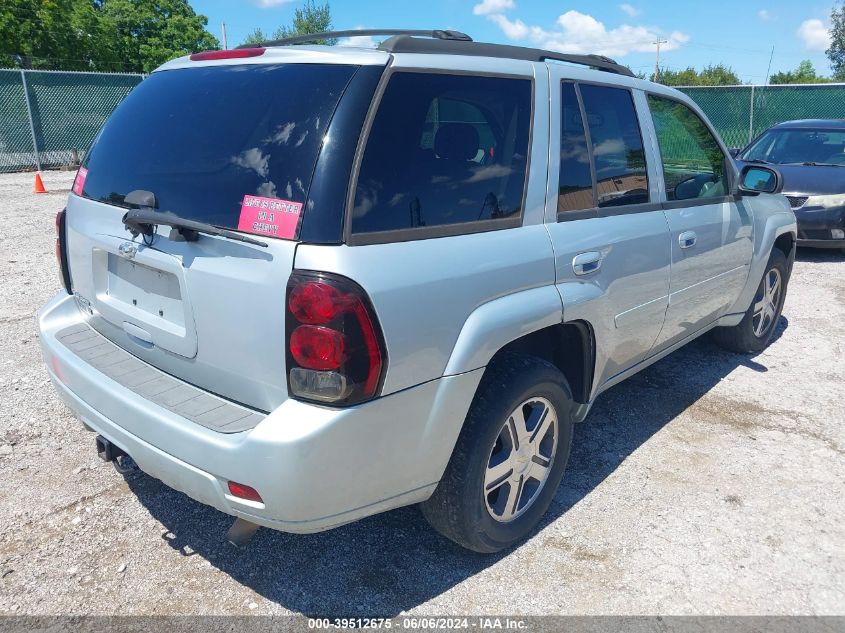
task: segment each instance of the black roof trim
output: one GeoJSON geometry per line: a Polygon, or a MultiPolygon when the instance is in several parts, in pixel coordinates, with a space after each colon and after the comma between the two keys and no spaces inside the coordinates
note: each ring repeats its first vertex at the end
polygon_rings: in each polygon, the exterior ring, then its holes
{"type": "Polygon", "coordinates": [[[566,54],[545,50],[508,45],[492,44],[470,41],[463,41],[452,39],[422,39],[401,34],[384,41],[377,49],[393,53],[412,53],[458,55],[502,58],[541,62],[551,60],[586,66],[603,71],[631,77],[636,76],[630,69],[619,64],[610,58],[598,55],[582,55],[566,54]]]}
{"type": "Polygon", "coordinates": [[[450,30],[419,30],[397,29],[355,29],[351,30],[322,32],[304,35],[300,35],[258,43],[244,44],[236,47],[240,49],[247,48],[281,46],[297,44],[311,43],[321,40],[335,39],[344,37],[369,36],[412,36],[432,38],[438,40],[445,40],[471,42],[471,37],[461,32],[450,30]]]}

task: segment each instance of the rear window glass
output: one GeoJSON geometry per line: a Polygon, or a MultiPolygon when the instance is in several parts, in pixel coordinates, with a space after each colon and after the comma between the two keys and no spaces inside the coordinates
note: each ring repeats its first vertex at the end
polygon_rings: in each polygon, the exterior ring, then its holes
{"type": "Polygon", "coordinates": [[[639,123],[630,90],[592,85],[581,84],[580,88],[590,134],[595,165],[598,201],[598,207],[612,207],[649,202],[648,183],[644,148],[639,123]]]}
{"type": "Polygon", "coordinates": [[[237,228],[243,197],[249,195],[305,203],[314,167],[330,118],[346,86],[357,67],[346,65],[271,65],[256,64],[206,67],[153,73],[132,92],[109,119],[86,160],[88,171],[83,193],[86,197],[123,207],[125,195],[136,189],[154,193],[158,209],[225,228],[237,228]]]}
{"type": "Polygon", "coordinates": [[[390,79],[373,122],[359,172],[352,213],[352,233],[366,233],[461,224],[520,217],[526,175],[531,109],[531,80],[427,73],[396,72],[390,79]]]}

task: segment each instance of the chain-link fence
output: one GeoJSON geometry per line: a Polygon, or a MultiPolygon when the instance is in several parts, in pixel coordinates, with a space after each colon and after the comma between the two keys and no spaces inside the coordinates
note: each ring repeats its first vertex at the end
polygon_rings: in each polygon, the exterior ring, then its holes
{"type": "MultiPolygon", "coordinates": [[[[143,79],[143,75],[48,71],[27,71],[0,69],[0,172],[66,166],[81,160],[103,123],[122,100],[143,79]]],[[[742,147],[763,130],[780,121],[808,118],[845,118],[845,84],[688,87],[679,88],[698,103],[730,147],[742,147]]]]}
{"type": "Polygon", "coordinates": [[[744,147],[751,140],[770,126],[784,121],[800,119],[845,119],[845,84],[808,84],[802,85],[683,87],[679,89],[689,95],[702,109],[716,128],[729,147],[744,147]]]}
{"type": "Polygon", "coordinates": [[[74,164],[82,159],[102,125],[117,106],[142,79],[144,75],[45,71],[28,71],[0,69],[0,172],[57,167],[74,164]]]}

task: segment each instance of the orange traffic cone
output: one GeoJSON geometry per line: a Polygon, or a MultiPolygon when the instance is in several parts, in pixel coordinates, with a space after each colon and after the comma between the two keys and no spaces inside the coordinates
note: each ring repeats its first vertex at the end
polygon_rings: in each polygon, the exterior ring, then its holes
{"type": "Polygon", "coordinates": [[[35,180],[33,192],[34,194],[48,193],[44,185],[41,177],[40,172],[35,172],[35,180]]]}

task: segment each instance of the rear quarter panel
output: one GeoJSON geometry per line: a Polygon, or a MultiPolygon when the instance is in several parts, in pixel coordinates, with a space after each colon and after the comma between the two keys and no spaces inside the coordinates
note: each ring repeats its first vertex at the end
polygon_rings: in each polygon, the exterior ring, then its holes
{"type": "MultiPolygon", "coordinates": [[[[469,320],[471,314],[489,304],[497,306],[489,314],[499,313],[499,299],[525,291],[546,287],[554,294],[554,267],[548,235],[542,224],[469,235],[397,243],[362,246],[333,246],[299,245],[294,265],[299,269],[333,272],[352,278],[364,288],[370,297],[383,330],[388,356],[388,366],[383,389],[385,395],[444,375],[455,345],[465,326],[485,332],[486,320],[469,320]]],[[[449,373],[459,373],[485,365],[487,358],[473,355],[468,364],[453,364],[449,373]]],[[[561,307],[559,299],[554,296],[555,302],[549,305],[550,318],[560,321],[561,307]]],[[[511,338],[519,337],[519,330],[515,327],[511,338]]],[[[517,318],[523,324],[532,320],[517,318]]]]}

